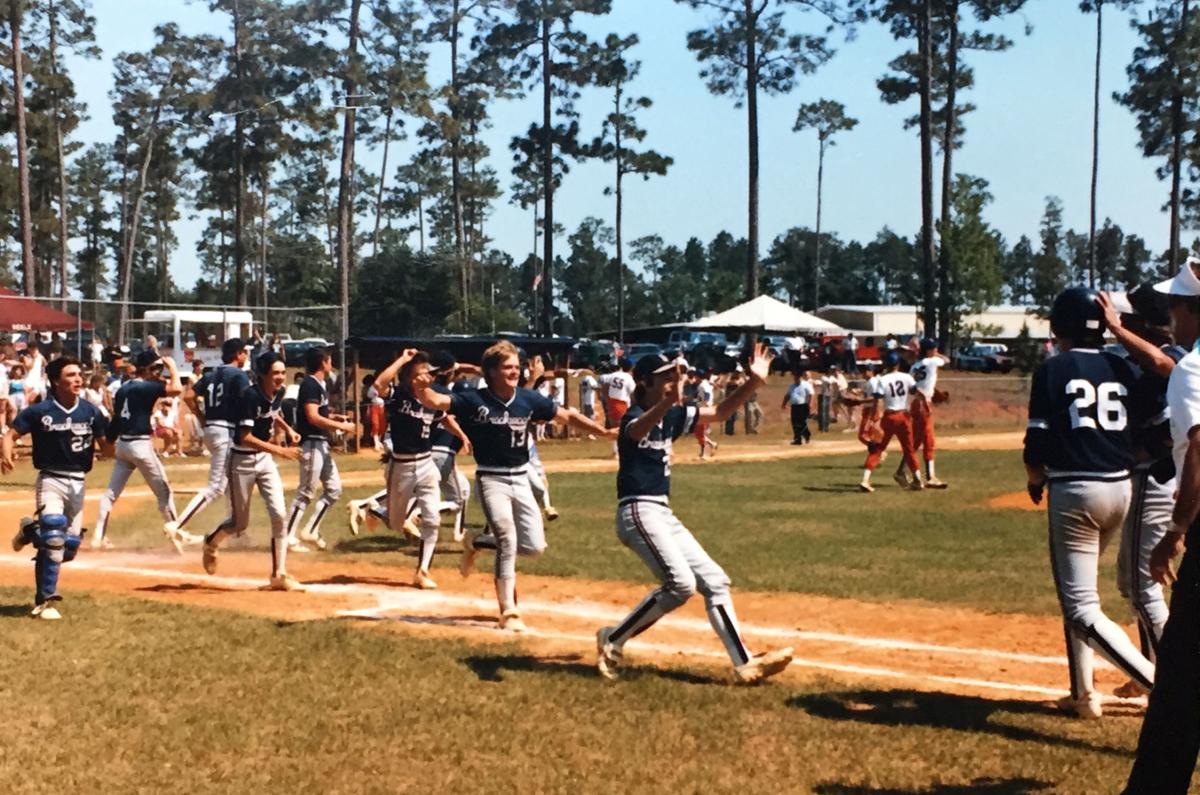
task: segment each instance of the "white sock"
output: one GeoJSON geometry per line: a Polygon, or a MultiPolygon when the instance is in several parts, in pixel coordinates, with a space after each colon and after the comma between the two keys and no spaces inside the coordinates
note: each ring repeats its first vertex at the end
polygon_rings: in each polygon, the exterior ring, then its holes
{"type": "Polygon", "coordinates": [[[863,473],[862,484],[869,485],[871,477],[871,469],[864,469],[863,473]]]}
{"type": "Polygon", "coordinates": [[[508,611],[516,609],[516,598],[515,577],[497,577],[494,581],[499,608],[502,615],[508,611]]]}
{"type": "Polygon", "coordinates": [[[666,607],[666,600],[662,599],[659,590],[655,590],[641,601],[613,630],[608,640],[619,648],[631,638],[643,632],[669,612],[670,608],[666,607]]]}
{"type": "Polygon", "coordinates": [[[286,576],[286,560],[288,547],[286,535],[277,536],[272,538],[272,577],[286,576]]]}
{"type": "Polygon", "coordinates": [[[436,525],[432,527],[422,527],[422,537],[420,542],[419,555],[419,570],[428,572],[436,549],[439,529],[436,525]]]}
{"type": "Polygon", "coordinates": [[[933,460],[928,460],[925,462],[926,476],[928,480],[935,480],[935,466],[933,460]]]}

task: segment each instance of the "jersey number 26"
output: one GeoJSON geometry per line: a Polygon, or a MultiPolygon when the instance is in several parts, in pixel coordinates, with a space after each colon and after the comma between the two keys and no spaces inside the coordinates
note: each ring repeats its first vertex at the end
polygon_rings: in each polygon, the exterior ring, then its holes
{"type": "Polygon", "coordinates": [[[1104,382],[1097,386],[1084,379],[1073,379],[1066,384],[1066,394],[1075,397],[1069,408],[1072,429],[1088,428],[1093,429],[1100,428],[1107,431],[1123,431],[1127,424],[1127,412],[1122,399],[1129,393],[1124,385],[1114,382],[1104,382]],[[1090,412],[1093,406],[1095,417],[1089,416],[1083,412],[1090,412]]]}

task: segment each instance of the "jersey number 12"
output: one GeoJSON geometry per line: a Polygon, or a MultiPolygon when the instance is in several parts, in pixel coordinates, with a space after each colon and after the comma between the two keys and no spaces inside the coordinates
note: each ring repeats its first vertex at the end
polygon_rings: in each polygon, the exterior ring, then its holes
{"type": "Polygon", "coordinates": [[[1066,386],[1066,394],[1075,397],[1069,408],[1072,429],[1088,428],[1093,429],[1100,428],[1107,431],[1123,431],[1127,424],[1127,412],[1122,399],[1129,393],[1124,385],[1114,382],[1104,382],[1097,386],[1084,379],[1073,379],[1066,386]],[[1095,417],[1084,415],[1095,406],[1095,417]]]}

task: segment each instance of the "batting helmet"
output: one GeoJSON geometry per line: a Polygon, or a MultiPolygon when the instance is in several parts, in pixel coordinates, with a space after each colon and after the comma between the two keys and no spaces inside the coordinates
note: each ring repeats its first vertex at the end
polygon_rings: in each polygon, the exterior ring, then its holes
{"type": "Polygon", "coordinates": [[[885,351],[882,361],[884,368],[893,368],[899,366],[902,360],[902,358],[899,352],[894,350],[885,351]]]}
{"type": "Polygon", "coordinates": [[[1135,313],[1144,319],[1146,323],[1154,326],[1165,327],[1170,325],[1169,303],[1167,294],[1156,291],[1152,283],[1144,283],[1127,292],[1127,297],[1135,313]]]}
{"type": "Polygon", "coordinates": [[[938,348],[938,344],[936,340],[929,338],[923,338],[920,342],[920,351],[923,353],[927,353],[935,350],[938,348]]]}
{"type": "Polygon", "coordinates": [[[1103,314],[1097,302],[1098,295],[1095,290],[1082,286],[1072,286],[1061,292],[1054,300],[1050,314],[1050,325],[1054,335],[1078,342],[1099,343],[1102,339],[1104,329],[1103,314]]]}

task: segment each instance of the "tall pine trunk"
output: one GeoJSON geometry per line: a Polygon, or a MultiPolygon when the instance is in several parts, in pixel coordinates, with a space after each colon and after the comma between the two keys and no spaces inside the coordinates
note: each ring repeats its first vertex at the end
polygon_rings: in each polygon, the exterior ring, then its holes
{"type": "MultiPolygon", "coordinates": [[[[342,362],[343,374],[345,366],[345,342],[349,335],[349,317],[351,254],[351,225],[355,132],[354,94],[356,87],[354,76],[356,65],[361,0],[352,0],[346,63],[346,74],[343,85],[346,106],[345,110],[339,183],[337,217],[338,231],[338,258],[340,289],[339,296],[342,316],[340,345],[343,353],[342,362]]],[[[340,408],[344,412],[348,389],[342,383],[340,408]]]]}
{"type": "Polygon", "coordinates": [[[242,58],[242,38],[240,8],[238,0],[233,1],[234,43],[234,62],[237,87],[235,126],[235,178],[234,263],[234,297],[236,305],[243,306],[247,304],[246,280],[244,271],[245,265],[244,232],[245,225],[244,206],[244,197],[246,184],[244,161],[244,127],[242,109],[242,95],[244,88],[242,58]]]}
{"type": "Polygon", "coordinates": [[[451,59],[451,91],[450,104],[452,131],[450,144],[451,166],[451,190],[455,251],[460,271],[460,282],[463,328],[469,323],[470,305],[468,265],[466,260],[464,215],[462,193],[460,107],[459,60],[458,56],[460,15],[460,0],[452,0],[450,37],[451,59]]]}
{"type": "Polygon", "coordinates": [[[543,0],[543,10],[541,48],[543,93],[542,102],[543,119],[542,134],[542,178],[544,186],[544,218],[542,304],[542,334],[548,337],[553,335],[553,310],[554,214],[553,199],[554,195],[553,174],[552,88],[550,34],[551,22],[543,0]]]}
{"type": "Polygon", "coordinates": [[[389,106],[385,115],[386,120],[378,191],[377,191],[373,237],[373,245],[372,256],[378,256],[379,238],[382,214],[382,205],[387,173],[387,168],[393,113],[393,108],[389,106]]]}
{"type": "Polygon", "coordinates": [[[748,139],[748,236],[746,298],[751,299],[758,295],[759,274],[758,269],[759,211],[759,148],[757,102],[758,72],[756,31],[757,25],[757,14],[754,9],[754,0],[745,0],[746,40],[746,96],[748,139]]]}
{"type": "Polygon", "coordinates": [[[23,0],[10,0],[10,12],[9,19],[12,40],[11,49],[13,68],[13,92],[17,147],[20,236],[22,249],[22,264],[25,295],[32,296],[36,294],[37,283],[33,252],[26,120],[23,87],[23,58],[20,31],[22,22],[23,0]]]}
{"type": "Polygon", "coordinates": [[[921,13],[918,22],[918,35],[921,64],[919,74],[920,113],[921,201],[922,228],[921,253],[923,292],[923,307],[924,333],[926,337],[936,338],[938,333],[933,209],[933,172],[931,86],[932,60],[932,25],[931,0],[922,0],[921,13]]]}
{"type": "Polygon", "coordinates": [[[153,153],[157,124],[162,104],[161,94],[159,102],[156,106],[148,131],[133,204],[129,219],[129,228],[120,276],[121,294],[118,323],[118,342],[125,342],[129,317],[129,307],[132,267],[133,259],[137,241],[137,236],[148,171],[153,153]]]}
{"type": "Polygon", "coordinates": [[[615,107],[616,123],[614,127],[616,173],[615,178],[615,198],[616,202],[615,217],[617,284],[617,300],[618,342],[624,347],[625,315],[625,289],[622,228],[623,216],[623,202],[622,185],[624,170],[622,139],[623,117],[621,103],[622,85],[618,79],[615,88],[615,107]]]}
{"type": "Polygon", "coordinates": [[[59,232],[59,257],[58,268],[60,307],[66,312],[69,287],[68,262],[69,258],[69,226],[67,196],[67,178],[63,145],[61,110],[57,86],[58,67],[57,58],[57,11],[55,1],[50,0],[48,8],[49,24],[49,52],[52,74],[55,79],[55,87],[52,97],[52,109],[54,125],[56,167],[58,176],[59,232]]]}
{"type": "Polygon", "coordinates": [[[265,313],[269,303],[268,292],[268,212],[270,169],[264,167],[260,175],[261,191],[260,223],[261,229],[259,275],[258,285],[259,303],[264,311],[264,320],[266,320],[265,313]]]}
{"type": "Polygon", "coordinates": [[[959,33],[958,24],[959,0],[948,0],[946,9],[948,38],[946,103],[945,120],[942,141],[943,156],[941,186],[938,261],[938,290],[940,343],[943,350],[949,349],[953,323],[953,304],[955,287],[952,283],[954,268],[952,248],[948,240],[951,220],[953,173],[953,158],[957,120],[956,96],[957,86],[959,33]]]}
{"type": "Polygon", "coordinates": [[[1097,221],[1097,201],[1099,154],[1100,112],[1101,62],[1102,38],[1102,14],[1103,0],[1096,0],[1096,43],[1094,81],[1093,122],[1092,141],[1093,146],[1090,191],[1090,207],[1088,253],[1088,274],[1089,286],[1095,288],[1095,244],[1097,221]]]}
{"type": "Polygon", "coordinates": [[[821,238],[822,222],[823,174],[823,166],[826,147],[826,139],[823,135],[819,137],[819,153],[817,183],[816,223],[813,306],[814,310],[819,309],[822,253],[822,242],[821,238]]]}
{"type": "Polygon", "coordinates": [[[1170,204],[1170,240],[1169,269],[1173,275],[1178,269],[1178,254],[1180,246],[1180,206],[1181,180],[1183,164],[1183,138],[1185,131],[1183,112],[1184,98],[1183,94],[1184,70],[1183,60],[1193,56],[1185,50],[1189,21],[1189,0],[1183,0],[1179,30],[1176,38],[1173,56],[1177,73],[1176,87],[1172,103],[1172,174],[1170,204]]]}

